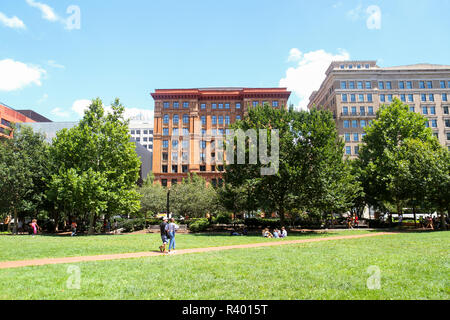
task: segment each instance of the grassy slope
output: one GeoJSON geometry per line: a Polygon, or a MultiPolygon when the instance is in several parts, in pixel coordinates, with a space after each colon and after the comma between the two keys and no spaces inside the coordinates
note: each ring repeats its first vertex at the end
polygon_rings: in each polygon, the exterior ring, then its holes
{"type": "Polygon", "coordinates": [[[449,263],[450,233],[445,232],[390,235],[371,238],[312,243],[265,248],[241,249],[229,251],[122,260],[81,263],[77,264],[81,269],[81,290],[68,290],[65,283],[69,277],[66,265],[57,265],[4,270],[0,270],[0,299],[7,299],[450,299],[449,263]],[[366,284],[369,275],[366,270],[370,266],[377,266],[381,271],[381,290],[368,290],[366,284]]]}
{"type": "MultiPolygon", "coordinates": [[[[34,238],[30,236],[4,236],[0,237],[0,261],[8,261],[55,257],[64,257],[94,255],[116,253],[141,252],[159,250],[158,248],[161,244],[161,239],[159,234],[135,234],[133,235],[105,236],[60,237],[62,236],[38,236],[34,238]]],[[[281,239],[265,239],[258,235],[243,237],[232,237],[228,235],[188,234],[177,234],[176,239],[177,249],[232,245],[249,243],[253,243],[271,241],[284,241],[281,239]]],[[[290,240],[341,235],[347,235],[368,233],[366,231],[341,231],[337,232],[331,232],[324,234],[292,234],[287,238],[290,240]]]]}

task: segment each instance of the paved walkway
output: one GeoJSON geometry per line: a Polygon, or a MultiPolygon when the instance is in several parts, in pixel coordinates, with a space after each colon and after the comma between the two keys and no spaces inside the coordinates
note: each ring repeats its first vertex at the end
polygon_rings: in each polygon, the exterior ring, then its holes
{"type": "MultiPolygon", "coordinates": [[[[118,254],[99,255],[91,256],[66,257],[60,258],[52,258],[28,260],[0,262],[0,269],[17,268],[31,266],[38,266],[54,264],[63,264],[84,262],[91,261],[97,261],[123,259],[161,256],[162,253],[154,251],[152,252],[142,252],[118,254]]],[[[235,249],[264,247],[306,243],[326,241],[350,239],[356,239],[377,236],[395,234],[392,232],[377,232],[379,233],[374,233],[358,235],[325,237],[321,238],[312,238],[301,240],[290,240],[248,244],[225,246],[217,247],[197,248],[180,250],[176,250],[175,255],[180,255],[185,254],[228,250],[235,249]]]]}

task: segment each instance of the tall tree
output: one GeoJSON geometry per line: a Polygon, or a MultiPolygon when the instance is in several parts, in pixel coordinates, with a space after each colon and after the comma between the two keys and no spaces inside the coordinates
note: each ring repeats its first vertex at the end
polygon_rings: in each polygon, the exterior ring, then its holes
{"type": "Polygon", "coordinates": [[[30,127],[22,126],[19,130],[15,130],[13,139],[0,139],[0,182],[0,205],[3,212],[13,213],[14,217],[15,234],[17,229],[19,218],[23,218],[23,214],[27,214],[36,216],[43,203],[44,198],[45,186],[44,180],[48,173],[48,145],[44,140],[43,134],[38,133],[34,133],[30,127]]]}
{"type": "Polygon", "coordinates": [[[108,216],[114,214],[124,214],[138,211],[140,207],[139,196],[135,189],[135,185],[139,177],[140,162],[128,133],[128,123],[123,119],[124,109],[117,98],[111,107],[113,112],[106,114],[101,99],[95,99],[86,111],[83,118],[78,125],[68,130],[63,130],[59,132],[51,147],[51,153],[53,161],[58,164],[58,170],[52,177],[54,183],[50,182],[49,186],[60,186],[55,181],[64,176],[71,175],[78,182],[73,185],[80,189],[93,192],[87,196],[77,197],[77,203],[72,203],[71,207],[76,207],[88,215],[90,235],[94,232],[95,223],[101,214],[108,216]]]}

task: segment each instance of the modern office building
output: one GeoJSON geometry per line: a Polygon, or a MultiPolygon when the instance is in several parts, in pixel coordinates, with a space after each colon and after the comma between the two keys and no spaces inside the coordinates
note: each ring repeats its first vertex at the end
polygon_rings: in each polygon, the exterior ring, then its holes
{"type": "Polygon", "coordinates": [[[153,151],[153,123],[149,120],[130,120],[129,127],[130,133],[134,140],[140,144],[145,148],[151,152],[153,151]]]}
{"type": "Polygon", "coordinates": [[[0,137],[12,137],[13,134],[12,125],[16,123],[32,123],[37,121],[35,120],[8,106],[6,104],[0,103],[0,137]]]}
{"type": "Polygon", "coordinates": [[[223,159],[223,153],[215,153],[216,148],[220,150],[221,139],[227,132],[229,125],[238,120],[242,119],[248,112],[249,108],[266,103],[275,108],[286,108],[290,93],[286,88],[236,88],[223,87],[219,88],[173,89],[159,89],[151,94],[155,101],[153,155],[153,172],[156,180],[166,187],[178,183],[190,173],[198,174],[214,185],[222,184],[222,174],[224,170],[223,159]]]}
{"type": "Polygon", "coordinates": [[[331,111],[334,115],[339,135],[343,137],[345,144],[345,154],[351,158],[357,157],[362,139],[365,133],[365,129],[375,117],[377,111],[381,105],[391,103],[395,97],[408,104],[411,111],[419,113],[428,118],[428,125],[443,146],[450,148],[450,66],[446,65],[421,64],[382,68],[376,65],[376,61],[338,61],[332,63],[326,71],[326,77],[319,90],[312,93],[308,107],[310,109],[316,106],[331,111]]]}

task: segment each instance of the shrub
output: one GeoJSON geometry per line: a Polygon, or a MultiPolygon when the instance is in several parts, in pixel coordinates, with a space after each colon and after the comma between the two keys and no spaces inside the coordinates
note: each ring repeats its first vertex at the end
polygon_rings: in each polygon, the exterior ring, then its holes
{"type": "Polygon", "coordinates": [[[248,218],[244,220],[244,224],[248,227],[251,227],[256,228],[261,227],[266,228],[264,227],[275,228],[279,228],[281,227],[281,223],[279,219],[274,219],[256,218],[248,218]]]}
{"type": "Polygon", "coordinates": [[[190,231],[195,232],[201,232],[206,231],[210,224],[208,220],[209,219],[203,218],[199,218],[201,219],[197,219],[189,224],[189,227],[190,231]]]}
{"type": "Polygon", "coordinates": [[[219,214],[214,220],[213,218],[214,223],[219,224],[230,224],[231,222],[231,215],[229,214],[219,214]]]}

